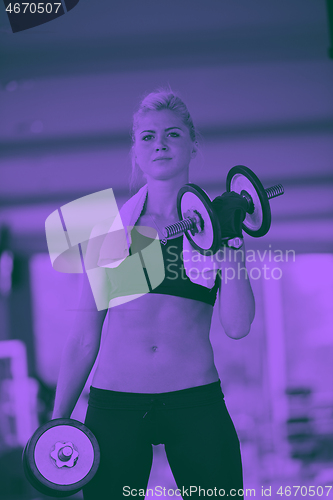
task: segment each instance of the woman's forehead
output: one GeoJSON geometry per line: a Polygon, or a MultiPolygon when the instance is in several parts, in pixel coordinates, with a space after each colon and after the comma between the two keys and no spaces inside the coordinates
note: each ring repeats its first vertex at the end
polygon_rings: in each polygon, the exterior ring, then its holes
{"type": "Polygon", "coordinates": [[[165,129],[173,127],[178,127],[184,130],[186,127],[176,113],[170,110],[159,110],[161,111],[150,110],[140,115],[137,122],[137,126],[136,131],[140,133],[140,131],[144,130],[148,130],[165,129]]]}

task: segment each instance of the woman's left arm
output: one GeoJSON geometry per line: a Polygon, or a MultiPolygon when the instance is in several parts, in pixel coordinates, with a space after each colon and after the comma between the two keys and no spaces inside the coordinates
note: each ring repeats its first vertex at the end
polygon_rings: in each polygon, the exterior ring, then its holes
{"type": "Polygon", "coordinates": [[[219,298],[219,317],[226,334],[233,339],[239,339],[244,337],[248,334],[255,315],[255,302],[249,278],[245,266],[245,249],[243,245],[241,250],[236,251],[225,247],[225,261],[220,264],[221,272],[221,280],[219,298]]]}

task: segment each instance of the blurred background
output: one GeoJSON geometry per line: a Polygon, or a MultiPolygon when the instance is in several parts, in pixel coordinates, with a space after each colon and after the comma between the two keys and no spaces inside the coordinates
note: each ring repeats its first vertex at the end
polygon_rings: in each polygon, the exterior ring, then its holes
{"type": "MultiPolygon", "coordinates": [[[[113,188],[119,208],[129,196],[131,118],[142,96],[158,87],[169,85],[183,97],[202,136],[201,153],[193,164],[191,181],[202,187],[212,198],[224,191],[227,171],[239,163],[253,169],[265,187],[282,182],[286,195],[271,202],[272,226],[268,234],[258,240],[246,236],[246,245],[255,257],[249,263],[257,309],[250,336],[236,343],[225,336],[216,314],[213,320],[211,338],[227,404],[240,438],[244,465],[244,488],[271,488],[271,498],[282,498],[275,493],[280,485],[323,486],[333,484],[333,74],[333,60],[329,58],[330,39],[327,6],[324,1],[296,0],[179,1],[157,2],[152,0],[113,2],[81,0],[76,8],[50,23],[13,35],[4,8],[0,9],[0,52],[1,56],[0,95],[0,487],[4,499],[30,499],[45,498],[26,483],[20,464],[22,449],[35,429],[50,418],[63,343],[69,331],[81,275],[56,273],[50,264],[45,237],[45,220],[50,213],[73,200],[109,187],[113,188]],[[265,264],[271,269],[265,278],[261,270],[265,264]]],[[[150,486],[176,487],[162,445],[155,447],[150,486]]],[[[85,420],[89,380],[72,417],[85,420]]]]}

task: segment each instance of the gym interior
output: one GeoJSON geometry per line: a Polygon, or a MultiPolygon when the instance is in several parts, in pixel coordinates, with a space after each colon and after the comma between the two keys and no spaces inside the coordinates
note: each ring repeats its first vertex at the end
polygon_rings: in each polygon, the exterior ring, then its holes
{"type": "MultiPolygon", "coordinates": [[[[129,196],[131,115],[146,92],[169,85],[183,97],[201,134],[200,153],[192,164],[191,181],[206,191],[211,199],[225,191],[227,173],[234,165],[245,165],[255,172],[265,187],[281,182],[286,194],[271,201],[272,223],[268,234],[258,239],[245,234],[247,265],[256,301],[256,316],[249,336],[236,342],[225,335],[214,310],[211,337],[215,359],[227,405],[240,438],[244,472],[244,488],[255,489],[256,494],[280,498],[279,488],[303,486],[302,496],[311,498],[311,485],[318,496],[325,496],[333,482],[333,153],[333,66],[328,9],[332,2],[295,0],[219,2],[168,1],[167,5],[149,0],[111,3],[81,0],[75,8],[51,22],[13,35],[5,11],[1,9],[1,39],[0,208],[0,488],[3,500],[36,500],[48,497],[32,488],[24,476],[21,459],[23,448],[32,434],[51,417],[62,348],[73,320],[82,274],[57,272],[52,266],[45,237],[45,221],[51,213],[74,200],[112,187],[119,209],[129,196]]],[[[176,488],[162,445],[154,446],[154,460],[148,487],[176,488]]],[[[84,422],[91,375],[71,417],[84,422]]],[[[82,492],[72,498],[82,498],[82,492]]]]}

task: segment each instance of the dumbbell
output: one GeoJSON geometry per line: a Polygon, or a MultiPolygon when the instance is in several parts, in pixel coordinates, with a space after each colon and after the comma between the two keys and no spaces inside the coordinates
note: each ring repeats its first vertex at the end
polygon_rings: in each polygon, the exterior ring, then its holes
{"type": "MultiPolygon", "coordinates": [[[[234,238],[226,233],[226,229],[221,235],[221,226],[212,202],[206,193],[197,185],[190,183],[184,186],[179,190],[177,198],[177,209],[180,220],[175,223],[164,228],[164,235],[166,239],[177,234],[185,233],[187,238],[195,249],[202,254],[215,254],[223,244],[238,249],[242,244],[242,238],[234,238]]],[[[226,192],[234,192],[240,196],[233,201],[235,211],[241,208],[246,214],[242,224],[242,229],[248,234],[254,237],[264,236],[269,230],[271,223],[271,213],[269,200],[284,193],[284,187],[280,184],[265,189],[256,175],[247,167],[239,165],[231,168],[227,175],[226,184],[226,192]]]]}
{"type": "Polygon", "coordinates": [[[35,489],[47,495],[57,497],[63,497],[71,495],[81,490],[93,477],[98,469],[100,458],[100,452],[97,440],[91,431],[82,423],[72,419],[54,419],[37,429],[26,445],[23,454],[23,466],[26,477],[35,489]]]}

